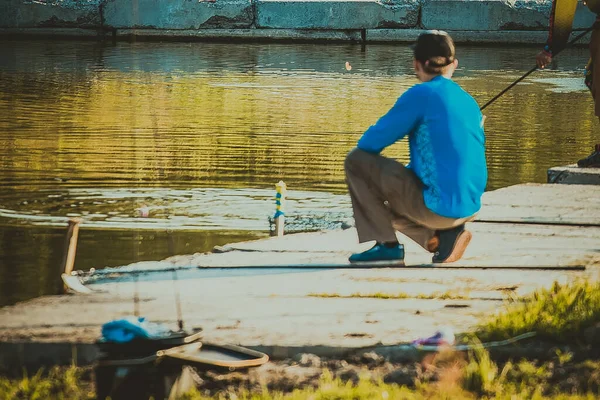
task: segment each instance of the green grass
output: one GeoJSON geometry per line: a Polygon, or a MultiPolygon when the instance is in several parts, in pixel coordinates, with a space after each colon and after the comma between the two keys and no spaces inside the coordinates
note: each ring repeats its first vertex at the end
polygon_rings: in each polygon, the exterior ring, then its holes
{"type": "Polygon", "coordinates": [[[598,398],[597,392],[579,393],[558,393],[549,382],[549,369],[546,365],[540,366],[525,361],[515,364],[507,363],[501,371],[486,355],[486,351],[481,349],[478,354],[472,354],[467,364],[450,364],[437,372],[437,381],[416,382],[414,387],[399,386],[395,384],[388,384],[363,377],[357,383],[347,382],[334,378],[327,370],[323,374],[317,388],[296,389],[291,394],[264,389],[251,393],[247,391],[228,392],[210,397],[202,395],[198,392],[189,393],[183,400],[227,400],[231,399],[246,400],[383,400],[460,399],[503,399],[507,400],[528,399],[541,400],[545,399],[558,400],[566,399],[575,400],[598,398]]]}
{"type": "Polygon", "coordinates": [[[384,293],[380,292],[363,294],[364,293],[357,293],[359,292],[348,295],[343,295],[336,293],[312,293],[308,294],[309,297],[330,298],[363,298],[386,299],[405,299],[409,298],[414,297],[402,292],[396,293],[395,294],[389,293],[384,293]]]}
{"type": "MultiPolygon", "coordinates": [[[[506,363],[501,369],[494,363],[485,349],[477,347],[465,357],[460,353],[440,353],[426,368],[430,372],[429,377],[417,379],[412,387],[384,383],[380,380],[371,380],[366,373],[355,383],[334,378],[328,370],[324,371],[317,387],[298,388],[289,393],[270,391],[263,387],[252,391],[232,389],[209,397],[195,390],[179,399],[183,400],[375,400],[468,399],[536,399],[567,400],[596,399],[600,383],[600,362],[589,361],[579,364],[566,381],[571,381],[577,376],[582,384],[576,387],[561,388],[552,378],[556,369],[565,367],[559,362],[539,365],[526,361],[506,363]]],[[[41,400],[45,399],[70,400],[94,399],[93,394],[82,387],[90,387],[89,382],[82,382],[83,369],[74,367],[65,370],[53,369],[47,376],[41,373],[18,380],[0,379],[0,398],[4,400],[41,400]]],[[[570,361],[563,356],[565,363],[570,361]]]]}
{"type": "Polygon", "coordinates": [[[476,330],[477,336],[483,340],[493,340],[504,339],[524,333],[533,331],[537,333],[537,337],[558,343],[579,344],[584,340],[583,333],[585,329],[594,325],[600,321],[600,284],[583,281],[562,285],[555,282],[551,288],[539,290],[528,296],[522,297],[520,301],[507,303],[506,308],[482,323],[476,330]]]}
{"type": "Polygon", "coordinates": [[[431,399],[435,398],[440,399],[473,399],[475,398],[458,387],[446,392],[446,396],[437,391],[437,393],[431,388],[424,386],[418,390],[387,384],[380,381],[374,382],[368,379],[363,378],[355,384],[351,382],[344,382],[339,379],[334,379],[329,372],[325,371],[317,388],[297,389],[291,393],[271,392],[265,389],[260,393],[251,393],[244,391],[238,392],[231,397],[231,393],[210,397],[206,397],[197,392],[188,394],[182,399],[189,400],[227,400],[231,399],[246,400],[371,400],[431,399]]]}
{"type": "Polygon", "coordinates": [[[415,297],[421,299],[427,299],[450,300],[467,300],[472,299],[468,295],[455,292],[451,291],[444,292],[435,292],[431,294],[420,294],[415,297]]]}
{"type": "Polygon", "coordinates": [[[47,372],[41,370],[31,377],[26,375],[19,380],[11,380],[4,377],[0,377],[0,399],[7,400],[44,400],[48,399],[57,400],[74,400],[95,399],[94,394],[89,384],[84,384],[82,378],[87,371],[81,368],[71,367],[67,369],[64,368],[54,367],[47,372]]]}
{"type": "Polygon", "coordinates": [[[420,294],[412,295],[404,292],[392,293],[374,292],[376,293],[359,293],[359,292],[348,295],[343,295],[336,293],[312,293],[308,294],[309,297],[330,298],[361,298],[384,299],[427,299],[450,300],[467,300],[471,299],[469,296],[451,291],[445,292],[436,292],[429,294],[420,294]]]}

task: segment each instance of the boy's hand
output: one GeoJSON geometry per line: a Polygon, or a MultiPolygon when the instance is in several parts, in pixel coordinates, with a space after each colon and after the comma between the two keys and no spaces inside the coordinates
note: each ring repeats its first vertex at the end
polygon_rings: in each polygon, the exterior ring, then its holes
{"type": "Polygon", "coordinates": [[[537,54],[536,57],[536,63],[538,67],[543,69],[546,66],[551,63],[552,59],[552,55],[551,54],[543,50],[537,54]]]}

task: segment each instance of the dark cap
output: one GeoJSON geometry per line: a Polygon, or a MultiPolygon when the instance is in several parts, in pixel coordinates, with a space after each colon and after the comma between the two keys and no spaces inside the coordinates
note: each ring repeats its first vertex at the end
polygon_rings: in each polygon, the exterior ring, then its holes
{"type": "Polygon", "coordinates": [[[441,65],[437,62],[432,62],[437,66],[443,66],[448,65],[454,61],[455,53],[455,48],[453,40],[446,32],[437,30],[430,30],[420,34],[416,42],[412,47],[415,59],[423,63],[429,61],[431,62],[440,56],[447,61],[441,65]]]}

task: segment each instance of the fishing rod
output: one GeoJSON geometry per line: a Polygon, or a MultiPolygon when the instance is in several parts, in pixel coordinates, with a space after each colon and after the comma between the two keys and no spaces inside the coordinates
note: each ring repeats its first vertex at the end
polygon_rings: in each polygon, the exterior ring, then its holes
{"type": "Polygon", "coordinates": [[[177,270],[173,268],[172,273],[172,279],[175,297],[177,317],[177,321],[179,330],[181,333],[184,329],[184,324],[182,315],[181,304],[179,293],[177,285],[177,270]]]}
{"type": "MultiPolygon", "coordinates": [[[[480,108],[481,112],[505,93],[516,85],[532,73],[538,69],[538,66],[536,65],[515,81],[495,96],[480,108]]],[[[592,31],[593,27],[590,27],[574,38],[564,47],[556,52],[553,57],[557,56],[560,52],[566,48],[571,46],[587,34],[592,31]]]]}
{"type": "MultiPolygon", "coordinates": [[[[172,272],[172,279],[175,298],[177,317],[177,323],[179,330],[179,332],[183,332],[184,324],[182,313],[181,302],[177,282],[178,279],[177,274],[177,269],[174,268],[166,270],[172,272]]],[[[139,302],[140,304],[139,291],[139,274],[144,273],[144,271],[137,271],[133,272],[134,288],[134,317],[140,317],[140,309],[139,302]]]]}

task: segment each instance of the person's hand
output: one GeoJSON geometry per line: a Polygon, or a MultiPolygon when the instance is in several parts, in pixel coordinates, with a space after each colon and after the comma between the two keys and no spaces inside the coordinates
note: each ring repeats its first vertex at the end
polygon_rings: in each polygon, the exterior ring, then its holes
{"type": "Polygon", "coordinates": [[[549,64],[551,63],[552,59],[552,55],[549,53],[545,51],[540,51],[536,56],[536,63],[538,67],[543,69],[544,68],[549,64]]]}

